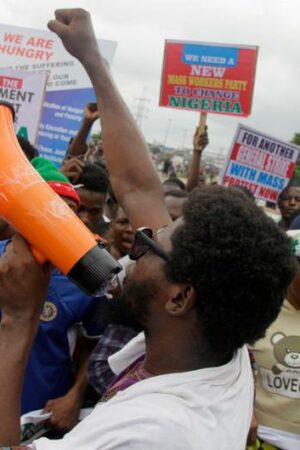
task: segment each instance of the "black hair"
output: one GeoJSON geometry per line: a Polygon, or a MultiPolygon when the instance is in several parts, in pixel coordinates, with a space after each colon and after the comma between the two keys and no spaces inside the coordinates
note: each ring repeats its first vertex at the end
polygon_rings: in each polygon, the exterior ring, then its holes
{"type": "Polygon", "coordinates": [[[242,192],[250,199],[254,202],[255,202],[255,198],[253,194],[249,189],[244,186],[234,185],[236,186],[231,186],[232,189],[235,189],[242,192]]]}
{"type": "Polygon", "coordinates": [[[34,158],[40,155],[37,149],[26,139],[20,136],[17,136],[17,141],[18,139],[19,144],[28,160],[30,161],[34,158]]]}
{"type": "Polygon", "coordinates": [[[183,224],[176,229],[171,237],[172,247],[170,259],[166,267],[167,275],[173,282],[188,283],[194,287],[197,296],[195,305],[204,342],[210,352],[222,355],[229,355],[246,343],[252,343],[264,336],[265,331],[278,315],[284,299],[286,291],[296,272],[296,260],[292,253],[290,240],[282,230],[242,192],[231,188],[224,188],[220,186],[209,186],[196,189],[191,193],[183,208],[183,224]]]}
{"type": "Polygon", "coordinates": [[[180,189],[176,189],[168,191],[164,194],[165,197],[172,196],[170,197],[181,198],[188,198],[188,193],[186,191],[178,190],[180,189]]]}
{"type": "Polygon", "coordinates": [[[185,186],[184,182],[179,179],[179,178],[175,176],[171,176],[163,182],[163,185],[177,185],[179,188],[180,189],[184,191],[185,190],[185,186]]]}
{"type": "Polygon", "coordinates": [[[108,174],[107,170],[102,165],[98,163],[86,162],[84,167],[76,184],[82,184],[85,189],[106,194],[108,190],[109,181],[108,174]]]}

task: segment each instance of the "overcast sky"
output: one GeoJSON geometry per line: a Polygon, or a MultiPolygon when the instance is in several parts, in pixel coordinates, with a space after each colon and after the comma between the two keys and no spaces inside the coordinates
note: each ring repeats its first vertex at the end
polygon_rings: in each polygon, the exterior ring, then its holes
{"type": "Polygon", "coordinates": [[[228,152],[238,121],[285,140],[290,140],[295,132],[300,132],[300,116],[299,112],[300,100],[300,4],[299,0],[210,0],[205,2],[200,0],[93,0],[83,0],[79,2],[67,0],[53,0],[49,2],[37,0],[6,0],[1,3],[1,23],[37,28],[46,28],[47,21],[53,17],[53,13],[56,8],[71,7],[83,7],[91,12],[97,37],[118,41],[118,45],[112,69],[114,77],[129,107],[134,111],[140,96],[148,99],[146,117],[142,124],[142,130],[148,141],[155,141],[178,147],[189,146],[193,132],[198,120],[198,113],[162,108],[158,107],[164,39],[173,39],[242,44],[259,46],[259,52],[252,113],[247,119],[237,119],[227,116],[210,114],[208,118],[210,146],[212,152],[228,152]]]}

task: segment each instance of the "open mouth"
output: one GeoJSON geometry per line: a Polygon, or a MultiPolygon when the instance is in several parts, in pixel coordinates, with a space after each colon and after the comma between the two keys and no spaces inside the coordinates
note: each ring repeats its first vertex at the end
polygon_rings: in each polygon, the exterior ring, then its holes
{"type": "Polygon", "coordinates": [[[129,251],[131,248],[133,243],[133,239],[125,239],[121,241],[123,248],[129,251]]]}

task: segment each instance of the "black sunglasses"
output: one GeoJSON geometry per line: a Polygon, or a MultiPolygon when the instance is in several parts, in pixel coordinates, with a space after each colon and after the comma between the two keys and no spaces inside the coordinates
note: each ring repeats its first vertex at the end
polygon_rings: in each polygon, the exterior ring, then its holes
{"type": "Polygon", "coordinates": [[[150,250],[151,252],[167,261],[169,260],[169,255],[163,250],[161,246],[156,243],[153,239],[153,230],[150,228],[139,228],[136,232],[134,241],[129,255],[132,260],[136,261],[144,255],[150,250]]]}

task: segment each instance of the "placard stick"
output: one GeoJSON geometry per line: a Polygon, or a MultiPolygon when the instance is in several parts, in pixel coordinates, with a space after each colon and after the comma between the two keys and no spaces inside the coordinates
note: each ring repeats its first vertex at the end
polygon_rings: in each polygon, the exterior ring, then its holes
{"type": "Polygon", "coordinates": [[[207,113],[203,112],[200,113],[199,122],[199,126],[198,124],[196,133],[198,136],[204,133],[205,131],[206,124],[207,120],[207,113]]]}

